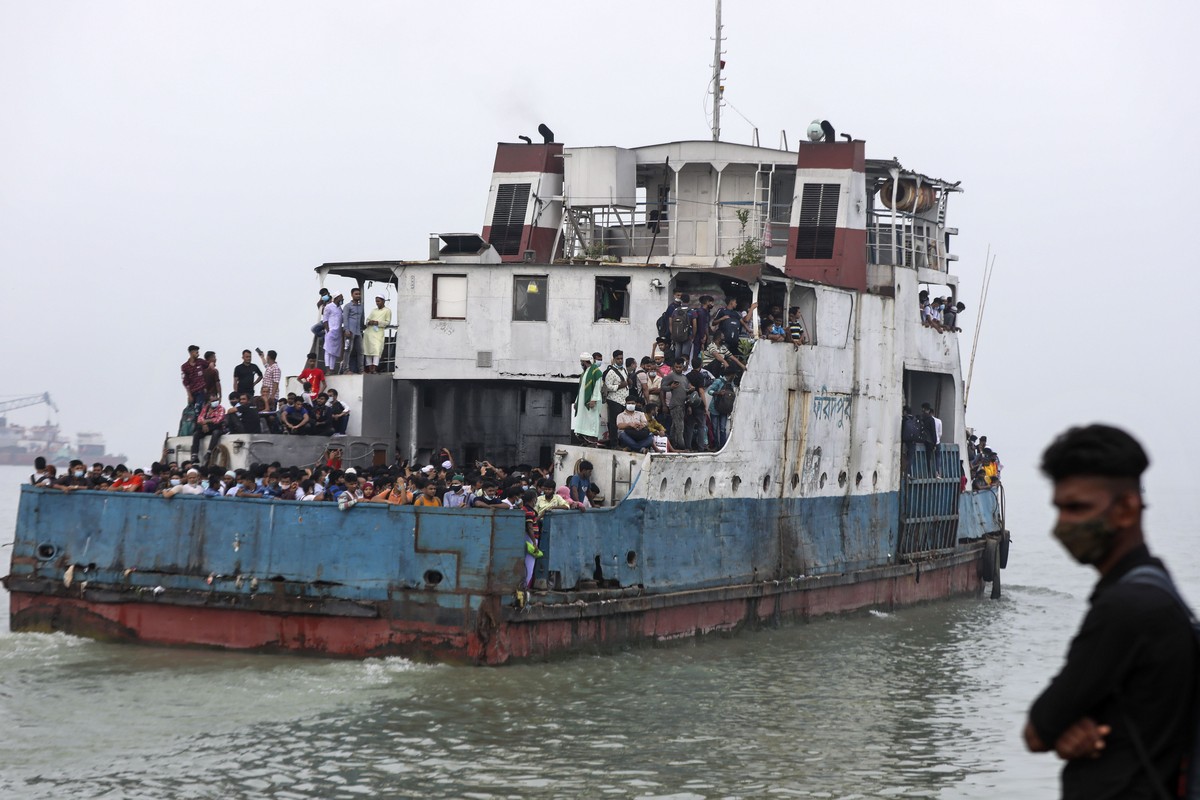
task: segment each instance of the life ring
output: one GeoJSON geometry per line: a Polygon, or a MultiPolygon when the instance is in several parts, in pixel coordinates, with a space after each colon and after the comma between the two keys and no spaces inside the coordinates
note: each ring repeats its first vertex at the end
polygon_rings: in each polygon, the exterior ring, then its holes
{"type": "Polygon", "coordinates": [[[992,582],[996,575],[996,567],[998,548],[998,543],[996,539],[990,538],[986,540],[983,556],[980,562],[980,576],[984,582],[992,582]]]}

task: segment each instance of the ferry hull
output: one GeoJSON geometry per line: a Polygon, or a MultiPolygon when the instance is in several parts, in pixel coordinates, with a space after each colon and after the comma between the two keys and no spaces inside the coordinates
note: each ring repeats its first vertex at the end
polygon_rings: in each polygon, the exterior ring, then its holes
{"type": "Polygon", "coordinates": [[[355,616],[312,601],[312,611],[272,609],[268,598],[256,608],[243,597],[212,595],[184,599],[196,604],[110,597],[46,580],[9,580],[13,631],[63,632],[102,640],[268,652],[292,652],[352,658],[395,656],[447,662],[494,665],[585,652],[601,652],[625,646],[666,642],[863,609],[886,610],[949,597],[978,595],[982,588],[981,566],[986,546],[981,542],[920,563],[868,569],[857,573],[649,595],[627,590],[595,591],[583,602],[512,607],[508,598],[487,598],[474,610],[455,620],[419,620],[406,616],[402,604],[384,602],[359,606],[355,616]]]}

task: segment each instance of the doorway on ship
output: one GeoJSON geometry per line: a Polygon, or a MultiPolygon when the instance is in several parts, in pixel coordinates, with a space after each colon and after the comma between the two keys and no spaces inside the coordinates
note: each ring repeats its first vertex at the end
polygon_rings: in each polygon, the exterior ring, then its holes
{"type": "Polygon", "coordinates": [[[964,472],[955,440],[960,406],[953,375],[905,369],[903,377],[903,403],[914,417],[919,418],[923,412],[923,404],[929,404],[934,419],[934,433],[940,428],[941,436],[937,443],[907,441],[906,426],[924,430],[920,422],[906,419],[901,421],[901,446],[898,450],[900,483],[899,511],[900,515],[899,538],[896,551],[897,560],[953,548],[957,542],[959,497],[964,472]]]}

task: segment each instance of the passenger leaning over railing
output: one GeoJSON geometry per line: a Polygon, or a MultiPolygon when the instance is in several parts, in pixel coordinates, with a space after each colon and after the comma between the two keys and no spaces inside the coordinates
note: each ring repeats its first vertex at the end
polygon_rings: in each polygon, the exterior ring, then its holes
{"type": "Polygon", "coordinates": [[[540,493],[534,504],[535,512],[539,519],[548,511],[556,509],[569,510],[573,507],[569,499],[569,489],[567,499],[557,493],[555,481],[549,478],[543,478],[538,485],[540,493]]]}
{"type": "Polygon", "coordinates": [[[788,336],[794,346],[799,346],[808,344],[808,337],[803,322],[799,307],[793,305],[788,312],[788,326],[787,328],[788,336]]]}
{"type": "Polygon", "coordinates": [[[702,367],[714,375],[721,375],[735,382],[737,378],[745,369],[745,363],[726,346],[725,332],[717,331],[701,357],[702,367]]]}
{"type": "Polygon", "coordinates": [[[957,317],[966,307],[964,303],[960,301],[952,304],[953,298],[948,299],[943,307],[942,318],[944,331],[955,332],[961,332],[961,328],[957,327],[957,317]]]}
{"type": "Polygon", "coordinates": [[[761,338],[774,342],[786,342],[788,338],[784,325],[783,312],[781,307],[774,306],[761,316],[759,324],[759,333],[761,338]]]}
{"type": "Polygon", "coordinates": [[[419,493],[413,501],[413,507],[441,507],[442,503],[441,499],[438,495],[436,482],[427,478],[423,478],[418,481],[417,485],[419,493]]]}

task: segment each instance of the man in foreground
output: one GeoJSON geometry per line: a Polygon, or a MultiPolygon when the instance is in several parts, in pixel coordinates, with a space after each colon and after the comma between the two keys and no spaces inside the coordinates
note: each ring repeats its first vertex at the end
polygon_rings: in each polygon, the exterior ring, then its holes
{"type": "Polygon", "coordinates": [[[1124,431],[1104,425],[1073,428],[1058,437],[1043,454],[1042,469],[1054,483],[1053,502],[1059,515],[1053,534],[1077,561],[1094,566],[1100,575],[1081,628],[1070,645],[1064,667],[1032,706],[1023,735],[1032,752],[1053,750],[1066,761],[1062,775],[1062,798],[1155,798],[1175,796],[1181,761],[1192,730],[1196,658],[1195,643],[1186,611],[1169,592],[1130,573],[1140,566],[1166,574],[1162,562],[1150,555],[1143,537],[1140,477],[1150,462],[1139,443],[1124,431]]]}

